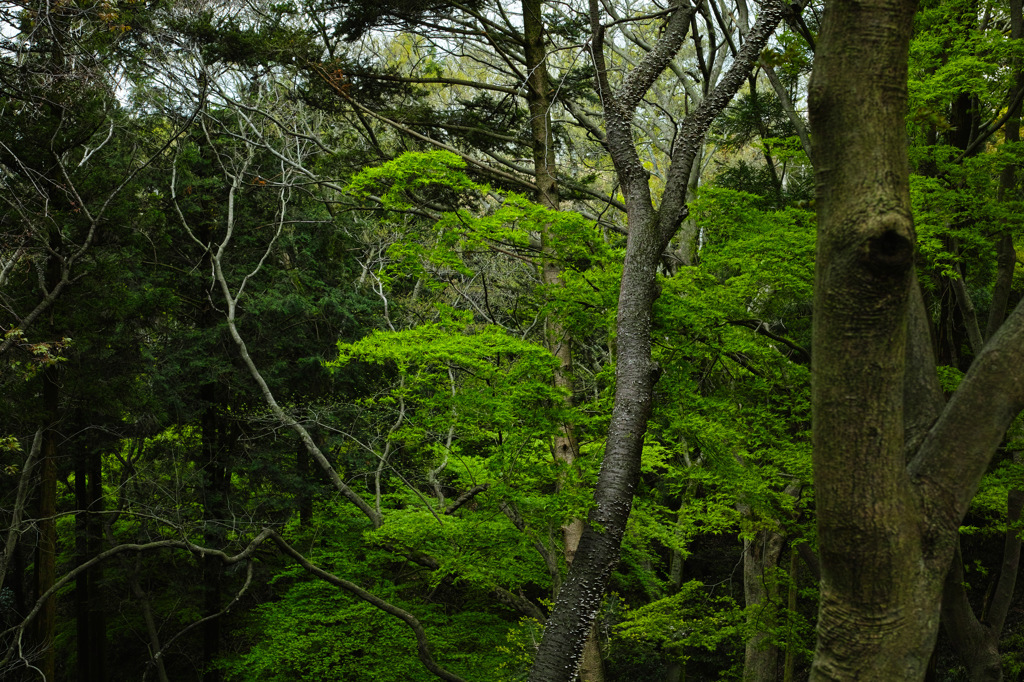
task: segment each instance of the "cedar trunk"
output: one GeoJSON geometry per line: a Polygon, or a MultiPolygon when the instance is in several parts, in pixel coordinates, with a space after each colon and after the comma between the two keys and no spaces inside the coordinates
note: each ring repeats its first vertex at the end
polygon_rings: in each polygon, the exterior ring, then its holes
{"type": "MultiPolygon", "coordinates": [[[[560,210],[559,189],[556,174],[556,161],[551,122],[551,87],[546,66],[546,50],[541,0],[523,0],[524,54],[528,76],[526,96],[529,110],[534,174],[538,203],[552,210],[560,210]]],[[[546,319],[546,345],[557,360],[554,382],[557,387],[566,391],[565,405],[572,408],[572,336],[555,318],[546,319]]],[[[553,439],[554,457],[561,470],[558,480],[559,489],[572,468],[576,468],[579,449],[572,425],[564,422],[560,431],[553,439]]],[[[592,626],[583,651],[580,672],[581,682],[604,682],[604,671],[596,631],[592,626]]],[[[542,255],[541,277],[545,285],[560,285],[561,270],[557,260],[550,231],[545,227],[540,243],[542,255]]],[[[583,529],[583,518],[573,518],[562,527],[564,555],[567,566],[571,566],[583,529]]]]}

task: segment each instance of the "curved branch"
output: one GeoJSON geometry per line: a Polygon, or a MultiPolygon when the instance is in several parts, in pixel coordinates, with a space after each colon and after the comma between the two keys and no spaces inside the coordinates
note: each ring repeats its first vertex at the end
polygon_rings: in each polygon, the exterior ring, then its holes
{"type": "Polygon", "coordinates": [[[422,625],[414,615],[385,601],[354,584],[320,568],[310,562],[275,532],[269,529],[265,531],[282,552],[294,559],[300,566],[313,575],[335,586],[339,587],[383,611],[404,621],[412,630],[416,638],[418,655],[424,666],[436,676],[448,682],[466,682],[463,679],[439,666],[434,660],[430,652],[430,645],[422,625]]]}
{"type": "Polygon", "coordinates": [[[692,165],[710,124],[727,105],[744,82],[783,17],[783,9],[780,2],[770,0],[762,6],[760,14],[728,70],[695,111],[684,119],[673,152],[659,217],[659,227],[661,239],[667,244],[688,214],[686,203],[686,191],[692,165]]]}
{"type": "Polygon", "coordinates": [[[151,658],[150,665],[158,665],[164,654],[168,650],[172,643],[183,635],[206,622],[220,617],[228,613],[233,606],[237,603],[248,589],[251,584],[253,575],[253,565],[251,559],[246,562],[246,578],[242,586],[231,601],[218,612],[199,619],[193,622],[177,633],[166,642],[151,658]]]}
{"type": "Polygon", "coordinates": [[[263,529],[242,551],[232,556],[223,551],[204,547],[185,540],[164,540],[141,544],[130,543],[116,546],[102,552],[75,567],[58,580],[38,598],[34,606],[20,623],[0,633],[0,637],[14,636],[4,657],[0,662],[0,669],[4,668],[10,661],[19,644],[20,635],[38,614],[48,600],[70,582],[86,571],[109,558],[127,552],[142,552],[165,548],[173,548],[184,549],[199,557],[211,557],[218,558],[226,565],[230,565],[251,559],[260,545],[274,533],[271,529],[263,529]]]}
{"type": "Polygon", "coordinates": [[[32,475],[42,447],[43,435],[43,429],[38,429],[35,434],[31,448],[23,466],[17,490],[16,499],[12,517],[8,530],[7,536],[0,561],[0,589],[3,585],[8,564],[14,553],[21,530],[21,518],[24,513],[27,500],[31,487],[32,475]]]}

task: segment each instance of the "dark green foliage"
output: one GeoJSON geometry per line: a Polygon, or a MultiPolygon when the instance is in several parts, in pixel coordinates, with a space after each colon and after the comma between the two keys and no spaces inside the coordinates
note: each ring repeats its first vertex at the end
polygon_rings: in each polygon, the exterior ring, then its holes
{"type": "MultiPolygon", "coordinates": [[[[388,27],[406,28],[422,23],[439,21],[450,15],[454,8],[452,4],[443,0],[350,0],[346,2],[328,2],[324,9],[341,11],[343,17],[335,29],[336,34],[349,41],[357,40],[373,29],[388,27]]],[[[471,9],[479,7],[479,0],[466,5],[471,9]]]]}

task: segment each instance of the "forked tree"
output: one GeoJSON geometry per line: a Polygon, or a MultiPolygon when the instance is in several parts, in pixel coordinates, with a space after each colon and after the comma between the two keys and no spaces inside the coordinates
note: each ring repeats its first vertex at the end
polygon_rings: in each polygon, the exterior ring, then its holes
{"type": "Polygon", "coordinates": [[[906,129],[908,51],[917,4],[915,0],[832,1],[827,5],[809,95],[818,220],[813,349],[813,440],[818,532],[822,574],[817,646],[811,680],[922,680],[937,636],[943,588],[961,521],[988,464],[1010,424],[1024,406],[1024,306],[1018,306],[980,352],[958,389],[943,407],[914,268],[915,233],[910,206],[906,129]]]}

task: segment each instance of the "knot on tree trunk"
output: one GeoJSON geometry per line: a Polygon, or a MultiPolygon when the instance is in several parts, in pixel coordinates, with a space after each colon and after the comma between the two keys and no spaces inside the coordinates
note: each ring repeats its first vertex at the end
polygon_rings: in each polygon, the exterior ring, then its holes
{"type": "Polygon", "coordinates": [[[879,275],[902,275],[910,268],[913,262],[913,244],[894,224],[890,229],[886,229],[879,234],[866,240],[865,259],[868,268],[879,275]]]}

